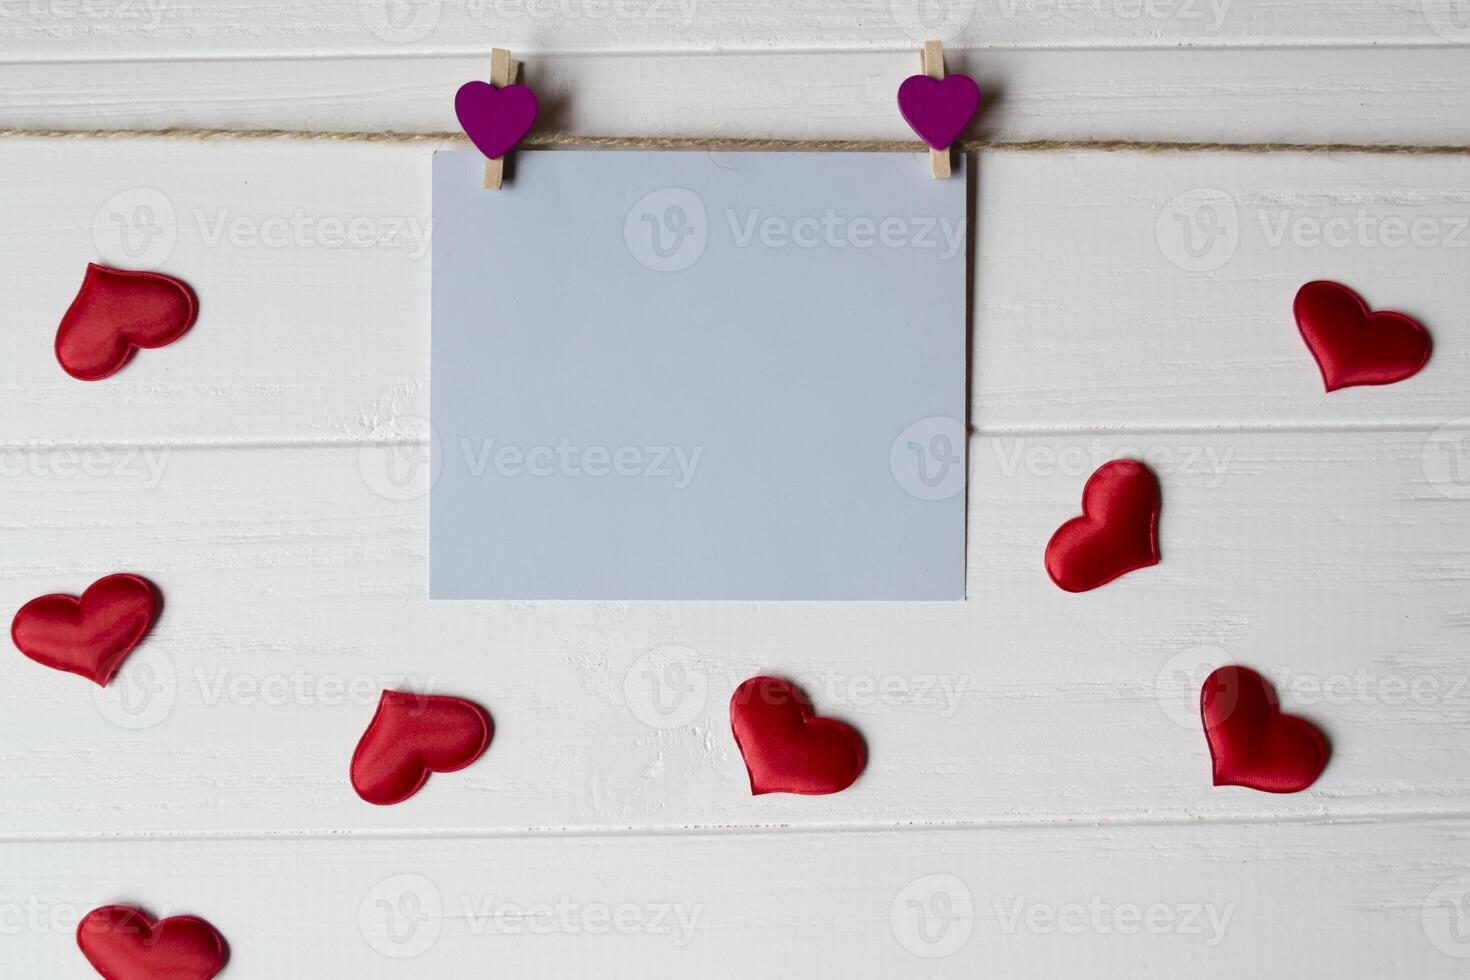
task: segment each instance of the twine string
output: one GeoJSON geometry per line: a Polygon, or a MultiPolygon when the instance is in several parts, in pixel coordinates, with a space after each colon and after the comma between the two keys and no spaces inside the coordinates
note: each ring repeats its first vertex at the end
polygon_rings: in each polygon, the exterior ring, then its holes
{"type": "MultiPolygon", "coordinates": [[[[1470,145],[1445,144],[1180,141],[1107,139],[998,140],[971,138],[958,140],[952,146],[961,152],[979,151],[1036,152],[1241,153],[1245,154],[1290,153],[1322,155],[1346,153],[1417,156],[1470,156],[1470,145]]],[[[190,128],[40,129],[0,128],[0,139],[156,139],[210,141],[242,140],[396,144],[468,142],[460,131],[430,131],[424,132],[190,128]]],[[[745,138],[677,136],[601,136],[560,133],[529,134],[518,145],[531,148],[610,148],[676,150],[739,151],[783,150],[842,152],[922,152],[928,148],[918,140],[745,138]]]]}

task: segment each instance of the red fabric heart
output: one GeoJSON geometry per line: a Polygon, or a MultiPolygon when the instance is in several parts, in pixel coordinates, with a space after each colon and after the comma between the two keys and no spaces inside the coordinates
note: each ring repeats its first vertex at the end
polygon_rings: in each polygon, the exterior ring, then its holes
{"type": "Polygon", "coordinates": [[[63,369],[75,379],[93,381],[113,375],[127,362],[135,348],[159,348],[175,341],[192,325],[197,311],[196,298],[187,285],[173,277],[151,272],[118,270],[91,263],[87,268],[81,288],[60,322],[55,341],[55,354],[63,369]]]}
{"type": "Polygon", "coordinates": [[[478,759],[489,743],[492,727],[488,714],[476,704],[457,698],[384,690],[375,715],[360,740],[352,758],[350,773],[353,787],[363,800],[378,805],[393,805],[409,798],[421,788],[431,772],[447,773],[463,769],[478,759]]]}
{"type": "Polygon", "coordinates": [[[1156,529],[1160,506],[1158,486],[1147,466],[1132,460],[1113,460],[1098,468],[1085,483],[1082,498],[1082,515],[1066,522],[1055,531],[1045,550],[1045,567],[1050,577],[1060,588],[1073,593],[1094,589],[1130,571],[1159,563],[1156,529]]]}
{"type": "Polygon", "coordinates": [[[848,726],[831,719],[815,717],[810,706],[788,682],[765,676],[748,679],[737,688],[730,701],[730,721],[735,740],[745,762],[753,795],[780,792],[813,795],[836,793],[851,785],[865,766],[865,754],[860,736],[848,726]]]}
{"type": "Polygon", "coordinates": [[[1318,365],[1327,391],[1353,386],[1390,384],[1411,377],[1424,366],[1430,355],[1430,338],[1422,326],[1411,318],[1395,312],[1371,312],[1356,292],[1330,281],[1314,281],[1302,286],[1295,297],[1294,314],[1301,334],[1318,365]]]}
{"type": "Polygon", "coordinates": [[[158,592],[148,580],[132,574],[113,574],[97,580],[82,593],[80,599],[66,594],[50,594],[30,600],[14,615],[11,631],[13,642],[25,656],[48,667],[81,675],[105,688],[125,657],[150,629],[161,607],[158,592]]]}
{"type": "Polygon", "coordinates": [[[210,980],[223,968],[227,955],[224,940],[211,924],[195,916],[176,916],[153,922],[142,911],[122,906],[105,906],[89,912],[79,923],[76,933],[77,944],[93,968],[107,980],[210,980]]]}
{"type": "Polygon", "coordinates": [[[1229,665],[1215,670],[1206,680],[1201,692],[1201,715],[1213,762],[1213,785],[1242,786],[1273,793],[1294,793],[1312,786],[1326,765],[1328,752],[1320,733],[1307,721],[1280,712],[1275,697],[1262,677],[1250,669],[1229,665]]]}

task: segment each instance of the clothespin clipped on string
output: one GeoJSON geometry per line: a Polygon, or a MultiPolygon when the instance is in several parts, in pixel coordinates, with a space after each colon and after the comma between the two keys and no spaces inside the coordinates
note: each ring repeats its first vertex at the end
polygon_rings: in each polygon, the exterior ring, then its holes
{"type": "Polygon", "coordinates": [[[969,124],[978,109],[979,89],[973,79],[963,73],[946,76],[942,43],[938,41],[926,41],[922,50],[922,73],[906,78],[898,90],[898,105],[903,118],[930,149],[931,176],[937,179],[949,178],[952,174],[949,148],[969,124]]]}
{"type": "Polygon", "coordinates": [[[455,109],[461,128],[485,157],[484,188],[500,190],[504,177],[504,158],[511,148],[526,135],[534,121],[537,111],[537,97],[527,88],[515,82],[521,64],[512,59],[508,50],[495,48],[492,52],[489,84],[476,80],[464,83],[455,94],[455,109]]]}

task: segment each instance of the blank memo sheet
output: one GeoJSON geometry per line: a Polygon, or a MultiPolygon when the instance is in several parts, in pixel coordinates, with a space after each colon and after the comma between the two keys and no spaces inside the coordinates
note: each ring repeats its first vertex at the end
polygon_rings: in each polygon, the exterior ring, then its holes
{"type": "Polygon", "coordinates": [[[438,152],[433,160],[431,596],[447,599],[955,600],[965,595],[967,185],[962,165],[951,180],[932,180],[926,156],[906,153],[531,151],[519,153],[511,179],[498,192],[482,188],[483,157],[473,152],[438,152]]]}

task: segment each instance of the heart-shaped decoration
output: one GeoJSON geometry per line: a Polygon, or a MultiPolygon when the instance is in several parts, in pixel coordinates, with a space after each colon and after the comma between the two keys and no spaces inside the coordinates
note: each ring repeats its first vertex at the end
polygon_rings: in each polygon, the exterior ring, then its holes
{"type": "Polygon", "coordinates": [[[1094,589],[1130,571],[1158,564],[1157,529],[1160,501],[1157,483],[1147,467],[1133,460],[1113,460],[1098,468],[1085,483],[1082,498],[1082,515],[1065,522],[1052,536],[1045,550],[1045,567],[1050,577],[1061,588],[1072,593],[1094,589]]]}
{"type": "Polygon", "coordinates": [[[733,734],[748,771],[752,795],[777,792],[817,795],[839,792],[853,783],[865,766],[865,754],[860,736],[848,726],[837,721],[815,716],[810,706],[790,684],[776,678],[762,676],[748,679],[737,688],[730,701],[730,717],[733,734]]]}
{"type": "Polygon", "coordinates": [[[393,805],[409,798],[421,788],[431,772],[447,773],[463,769],[480,757],[490,741],[492,728],[488,714],[476,704],[457,698],[384,690],[375,715],[357,745],[351,762],[350,777],[355,791],[365,801],[378,805],[393,805]]]}
{"type": "Polygon", "coordinates": [[[64,594],[45,595],[28,601],[14,616],[11,631],[13,642],[25,656],[45,666],[83,676],[105,688],[125,657],[150,629],[161,607],[158,592],[148,580],[132,574],[113,574],[95,581],[79,598],[64,594]]]}
{"type": "Polygon", "coordinates": [[[951,74],[942,79],[934,79],[924,75],[914,75],[904,80],[898,91],[898,105],[902,116],[919,137],[932,149],[943,150],[949,147],[960,135],[976,113],[979,103],[979,88],[972,78],[962,74],[951,74]]]}
{"type": "Polygon", "coordinates": [[[151,272],[118,270],[89,262],[81,288],[60,322],[55,340],[55,357],[66,372],[77,380],[98,381],[117,372],[137,348],[152,349],[162,347],[178,339],[193,324],[197,310],[196,298],[188,286],[173,277],[151,272]]]}
{"type": "Polygon", "coordinates": [[[1246,668],[1230,665],[1217,669],[1205,680],[1200,699],[1203,725],[1213,761],[1213,781],[1215,786],[1241,786],[1273,793],[1293,793],[1311,787],[1325,767],[1329,753],[1319,731],[1305,720],[1281,713],[1273,694],[1261,675],[1246,668]]]}
{"type": "Polygon", "coordinates": [[[463,84],[456,93],[455,108],[461,127],[484,157],[499,159],[526,135],[534,121],[538,108],[535,94],[520,84],[509,84],[498,88],[486,82],[475,80],[463,84]]]}
{"type": "Polygon", "coordinates": [[[218,931],[205,920],[191,916],[171,917],[155,922],[141,911],[123,906],[105,906],[89,912],[79,923],[76,933],[78,947],[97,973],[108,980],[209,980],[219,973],[227,957],[225,942],[218,931]]]}
{"type": "Polygon", "coordinates": [[[1319,367],[1327,392],[1350,386],[1391,384],[1415,375],[1428,361],[1431,347],[1429,335],[1417,321],[1396,312],[1372,312],[1354,291],[1335,282],[1314,280],[1301,287],[1294,300],[1294,314],[1300,332],[1319,367]]]}

